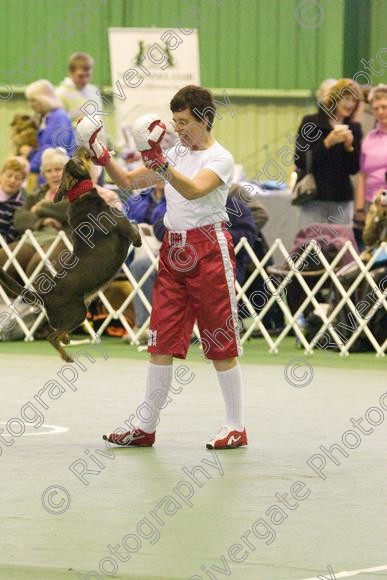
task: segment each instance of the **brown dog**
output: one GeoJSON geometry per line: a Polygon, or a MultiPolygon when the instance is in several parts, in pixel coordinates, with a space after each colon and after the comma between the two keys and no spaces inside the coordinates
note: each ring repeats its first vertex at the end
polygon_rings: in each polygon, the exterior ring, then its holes
{"type": "Polygon", "coordinates": [[[11,141],[15,149],[14,154],[19,156],[22,152],[20,151],[23,146],[27,146],[33,149],[36,149],[38,145],[37,136],[38,132],[38,128],[33,118],[30,115],[16,114],[13,119],[10,125],[11,127],[11,141]]]}
{"type": "Polygon", "coordinates": [[[69,344],[69,333],[85,321],[87,310],[86,303],[112,280],[126,259],[130,243],[138,247],[142,245],[139,229],[124,216],[120,216],[117,210],[113,212],[97,192],[90,179],[89,168],[89,159],[84,155],[69,160],[65,166],[62,180],[54,201],[59,201],[66,195],[70,201],[68,215],[72,231],[73,252],[64,251],[59,259],[62,269],[58,268],[57,275],[54,279],[49,278],[47,270],[34,281],[32,289],[25,289],[13,278],[0,268],[0,282],[11,297],[21,296],[24,303],[32,304],[41,303],[44,307],[52,329],[48,339],[66,362],[73,362],[60,343],[69,344]],[[86,227],[87,237],[83,234],[86,227]]]}
{"type": "Polygon", "coordinates": [[[362,237],[364,242],[368,247],[360,256],[363,262],[367,262],[371,260],[372,256],[372,250],[378,248],[382,242],[387,242],[387,190],[380,190],[370,207],[367,215],[362,237]]]}

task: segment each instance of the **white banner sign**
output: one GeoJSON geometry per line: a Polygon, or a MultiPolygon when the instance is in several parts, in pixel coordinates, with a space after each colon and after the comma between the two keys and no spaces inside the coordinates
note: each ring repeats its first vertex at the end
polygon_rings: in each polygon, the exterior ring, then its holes
{"type": "Polygon", "coordinates": [[[109,28],[109,38],[112,84],[112,93],[114,97],[117,145],[121,146],[125,144],[132,145],[130,141],[130,126],[139,116],[149,113],[157,113],[170,127],[171,115],[169,103],[176,92],[185,85],[192,84],[200,85],[198,36],[197,30],[149,28],[109,28]]]}

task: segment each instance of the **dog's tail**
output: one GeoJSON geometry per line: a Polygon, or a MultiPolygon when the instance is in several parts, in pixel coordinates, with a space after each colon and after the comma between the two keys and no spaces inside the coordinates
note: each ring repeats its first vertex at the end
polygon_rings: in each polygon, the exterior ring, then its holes
{"type": "Polygon", "coordinates": [[[32,291],[24,289],[17,281],[1,268],[0,269],[0,282],[1,286],[3,286],[6,291],[10,296],[15,298],[22,294],[22,299],[26,293],[32,293],[32,291]]]}

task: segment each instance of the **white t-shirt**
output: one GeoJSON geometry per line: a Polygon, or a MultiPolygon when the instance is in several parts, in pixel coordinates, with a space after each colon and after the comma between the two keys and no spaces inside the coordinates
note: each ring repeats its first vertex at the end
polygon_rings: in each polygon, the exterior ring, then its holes
{"type": "Polygon", "coordinates": [[[171,230],[187,230],[221,222],[229,219],[225,208],[228,192],[233,179],[234,161],[231,153],[216,142],[206,150],[194,151],[181,145],[168,150],[167,158],[174,168],[188,178],[194,178],[200,170],[206,168],[214,172],[223,182],[219,187],[203,197],[193,200],[187,200],[167,181],[165,185],[165,194],[167,205],[167,209],[164,219],[165,226],[171,230]]]}

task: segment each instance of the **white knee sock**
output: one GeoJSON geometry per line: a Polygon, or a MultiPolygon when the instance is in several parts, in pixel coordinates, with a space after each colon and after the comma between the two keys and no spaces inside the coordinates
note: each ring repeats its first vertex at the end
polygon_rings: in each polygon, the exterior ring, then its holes
{"type": "Polygon", "coordinates": [[[137,408],[136,419],[133,423],[136,427],[148,433],[154,432],[159,422],[160,409],[165,405],[172,380],[173,365],[157,365],[149,362],[144,402],[137,408]]]}
{"type": "Polygon", "coordinates": [[[242,381],[241,370],[239,364],[229,371],[217,371],[218,380],[221,387],[224,399],[226,415],[225,424],[234,426],[239,428],[243,428],[242,406],[241,385],[242,381]]]}

